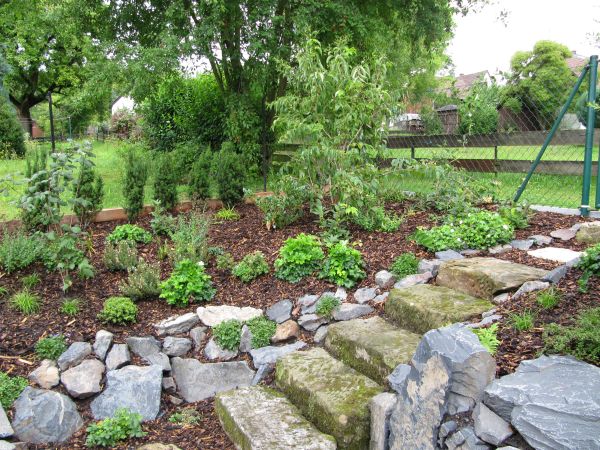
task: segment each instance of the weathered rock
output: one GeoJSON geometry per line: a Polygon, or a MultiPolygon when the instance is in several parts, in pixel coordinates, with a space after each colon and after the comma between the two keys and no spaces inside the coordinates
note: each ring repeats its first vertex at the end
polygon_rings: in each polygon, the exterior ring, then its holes
{"type": "Polygon", "coordinates": [[[500,445],[508,439],[513,433],[513,432],[509,424],[493,412],[482,403],[477,403],[473,412],[474,428],[475,434],[481,439],[496,446],[500,445]]]}
{"type": "Polygon", "coordinates": [[[274,365],[278,359],[288,354],[305,347],[306,343],[302,341],[298,341],[291,344],[280,346],[268,346],[252,350],[250,353],[253,359],[253,363],[256,368],[264,365],[274,365]]]}
{"type": "Polygon", "coordinates": [[[213,327],[224,321],[235,319],[241,322],[245,322],[249,320],[263,315],[263,310],[251,307],[239,307],[228,305],[210,305],[205,307],[199,307],[197,310],[197,314],[203,324],[207,326],[213,327]]]}
{"type": "Polygon", "coordinates": [[[91,396],[101,391],[101,383],[105,369],[104,364],[97,360],[93,359],[83,360],[79,365],[62,372],[60,379],[71,397],[83,399],[91,396]]]}
{"type": "Polygon", "coordinates": [[[99,330],[96,334],[94,343],[93,348],[94,352],[98,358],[103,362],[111,345],[113,340],[113,333],[105,330],[99,330]]]}
{"type": "Polygon", "coordinates": [[[484,318],[495,315],[497,311],[497,308],[493,308],[481,314],[481,317],[484,318]]]}
{"type": "Polygon", "coordinates": [[[394,284],[394,288],[398,289],[399,288],[406,288],[418,285],[421,285],[426,283],[434,277],[430,271],[423,273],[412,275],[405,277],[394,284]]]}
{"type": "Polygon", "coordinates": [[[336,444],[334,438],[320,432],[302,416],[296,407],[280,393],[270,388],[254,386],[255,387],[243,387],[237,390],[218,393],[215,400],[215,409],[223,428],[237,448],[252,450],[285,450],[293,448],[311,450],[336,450],[336,444]]]}
{"type": "Polygon", "coordinates": [[[42,361],[39,367],[29,374],[29,380],[37,384],[44,389],[49,389],[53,387],[58,385],[60,381],[59,372],[55,362],[47,359],[42,361]]]}
{"type": "Polygon", "coordinates": [[[559,239],[563,241],[568,241],[572,239],[576,236],[576,232],[574,230],[568,229],[560,229],[551,232],[550,235],[552,238],[559,239]]]}
{"type": "Polygon", "coordinates": [[[253,378],[251,385],[253,386],[257,385],[274,371],[274,366],[272,365],[265,365],[258,367],[258,368],[253,378]]]}
{"type": "Polygon", "coordinates": [[[0,438],[9,438],[13,436],[14,432],[9,420],[1,404],[0,405],[0,438]]]}
{"type": "Polygon", "coordinates": [[[405,364],[399,364],[386,379],[391,389],[397,392],[401,392],[401,391],[406,385],[407,381],[412,369],[412,366],[405,364]]]}
{"type": "Polygon", "coordinates": [[[468,324],[467,327],[476,329],[477,328],[482,328],[492,324],[502,319],[503,316],[498,314],[494,314],[483,318],[480,322],[473,324],[468,324]]]}
{"type": "Polygon", "coordinates": [[[162,382],[162,390],[170,394],[175,394],[177,390],[176,384],[174,378],[172,377],[163,377],[162,382]]]}
{"type": "Polygon", "coordinates": [[[528,293],[546,289],[550,286],[550,282],[538,281],[528,281],[522,285],[512,297],[513,301],[528,293]]]}
{"type": "Polygon", "coordinates": [[[212,397],[217,393],[245,386],[250,386],[254,376],[254,371],[250,369],[245,361],[226,362],[214,363],[202,363],[196,359],[189,358],[185,359],[176,357],[172,361],[172,372],[180,394],[184,398],[186,402],[197,402],[212,397]]]}
{"type": "Polygon", "coordinates": [[[581,243],[593,245],[600,243],[600,222],[590,222],[582,223],[576,233],[576,240],[581,243]]]}
{"type": "Polygon", "coordinates": [[[137,355],[143,358],[147,357],[149,355],[159,353],[161,349],[161,343],[155,338],[150,336],[148,337],[130,337],[126,339],[126,342],[132,352],[137,355]]]}
{"type": "Polygon", "coordinates": [[[304,352],[293,352],[280,359],[276,367],[276,384],[300,409],[303,414],[322,431],[335,436],[339,448],[367,448],[370,440],[370,416],[368,404],[373,397],[381,392],[382,388],[370,379],[352,369],[334,358],[321,348],[315,348],[304,352]]]}
{"type": "Polygon", "coordinates": [[[315,333],[313,337],[313,341],[317,344],[321,344],[325,339],[327,335],[328,331],[328,325],[324,325],[319,328],[315,333]]]}
{"type": "Polygon", "coordinates": [[[533,240],[535,245],[537,246],[541,246],[550,245],[552,242],[552,237],[543,235],[533,235],[528,238],[531,240],[533,240]]]}
{"type": "Polygon", "coordinates": [[[163,351],[166,355],[171,357],[176,356],[180,356],[184,355],[190,351],[192,347],[192,341],[187,338],[181,338],[169,336],[163,341],[163,351]]]}
{"type": "Polygon", "coordinates": [[[131,356],[129,350],[128,344],[114,344],[112,348],[108,354],[105,361],[106,367],[108,371],[119,369],[131,362],[131,356]]]}
{"type": "Polygon", "coordinates": [[[287,341],[292,339],[297,338],[300,332],[300,327],[295,321],[291,320],[286,321],[277,325],[276,332],[271,338],[271,343],[279,343],[287,341]]]}
{"type": "Polygon", "coordinates": [[[387,299],[389,295],[389,292],[385,292],[375,297],[372,301],[373,303],[377,304],[384,303],[387,299]]]}
{"type": "Polygon", "coordinates": [[[465,256],[469,256],[469,257],[473,256],[477,256],[482,254],[483,252],[482,250],[472,249],[466,249],[460,251],[461,255],[465,256]]]}
{"type": "Polygon", "coordinates": [[[514,240],[510,242],[511,247],[515,249],[520,250],[526,251],[530,249],[534,244],[534,240],[530,239],[526,239],[528,240],[514,240]]]}
{"type": "Polygon", "coordinates": [[[342,287],[338,287],[334,295],[336,298],[340,299],[340,301],[344,302],[347,298],[348,295],[346,289],[342,287]]]}
{"type": "Polygon", "coordinates": [[[378,287],[382,289],[388,289],[393,286],[396,280],[396,276],[390,272],[386,270],[381,270],[375,274],[375,282],[378,287]]]}
{"type": "Polygon", "coordinates": [[[528,251],[528,255],[536,258],[558,262],[565,263],[575,260],[581,257],[582,253],[568,249],[556,247],[544,247],[536,250],[528,251]]]}
{"type": "Polygon", "coordinates": [[[151,443],[153,444],[147,444],[140,447],[139,446],[137,450],[181,450],[180,448],[172,444],[151,443]]]}
{"type": "Polygon", "coordinates": [[[569,268],[567,265],[563,265],[554,269],[548,273],[545,277],[540,280],[543,281],[549,282],[553,284],[557,284],[567,275],[569,268]]]}
{"type": "Polygon", "coordinates": [[[14,418],[12,424],[15,434],[19,440],[34,444],[62,443],[66,441],[83,426],[83,421],[73,401],[66,396],[56,392],[26,387],[14,404],[14,418]]]}
{"type": "Polygon", "coordinates": [[[239,352],[245,353],[249,352],[252,348],[252,342],[253,336],[251,330],[245,323],[242,327],[240,339],[239,352]]]}
{"type": "Polygon", "coordinates": [[[488,249],[489,254],[494,255],[500,255],[508,252],[512,250],[514,248],[510,245],[506,244],[504,245],[499,245],[492,247],[488,249]]]}
{"type": "Polygon", "coordinates": [[[333,311],[333,319],[340,321],[346,321],[358,318],[371,313],[375,310],[367,304],[342,303],[340,306],[333,311]]]}
{"type": "Polygon", "coordinates": [[[443,251],[439,251],[435,253],[436,259],[443,262],[448,261],[460,259],[464,259],[464,256],[460,253],[453,250],[445,250],[443,251]]]}
{"type": "Polygon", "coordinates": [[[492,300],[493,303],[497,305],[500,305],[507,301],[510,297],[510,293],[501,293],[503,294],[496,295],[492,300]]]}
{"type": "Polygon", "coordinates": [[[308,331],[314,331],[322,325],[328,323],[328,319],[324,317],[319,316],[315,314],[306,314],[298,317],[298,324],[303,328],[308,331]]]}
{"type": "Polygon", "coordinates": [[[369,408],[371,413],[370,450],[388,450],[389,428],[389,419],[391,415],[393,407],[396,401],[396,395],[388,392],[379,394],[372,398],[369,404],[369,408]]]}
{"type": "Polygon", "coordinates": [[[157,417],[160,407],[160,401],[162,385],[162,368],[156,365],[140,367],[131,365],[120,369],[107,372],[105,390],[94,399],[90,405],[92,414],[96,420],[112,417],[119,408],[125,408],[142,416],[143,420],[153,420],[157,417]]]}
{"type": "Polygon", "coordinates": [[[206,333],[206,327],[196,327],[191,330],[190,331],[189,335],[193,342],[194,348],[194,349],[198,349],[201,345],[206,333]]]}
{"type": "Polygon", "coordinates": [[[291,300],[287,299],[278,302],[273,305],[266,310],[266,314],[269,319],[278,323],[282,323],[286,321],[291,318],[291,313],[293,305],[291,300]]]}
{"type": "Polygon", "coordinates": [[[0,440],[0,450],[17,450],[17,447],[12,443],[2,440],[0,440]]]}
{"type": "Polygon", "coordinates": [[[456,431],[458,426],[454,420],[450,420],[441,424],[439,429],[438,438],[438,443],[440,447],[444,448],[443,443],[448,436],[456,431]]]}
{"type": "Polygon", "coordinates": [[[79,364],[88,356],[92,353],[92,348],[90,344],[86,342],[76,342],[71,344],[67,350],[58,358],[57,363],[61,371],[64,371],[70,368],[79,364]]]}
{"type": "Polygon", "coordinates": [[[340,322],[330,325],[325,342],[325,348],[333,355],[346,364],[381,384],[385,383],[388,376],[400,364],[409,362],[420,340],[420,335],[412,333],[406,330],[398,328],[377,316],[367,319],[356,319],[344,322],[340,322]]]}
{"type": "Polygon", "coordinates": [[[167,372],[171,370],[171,367],[169,358],[165,353],[160,352],[151,354],[150,354],[143,358],[146,363],[150,365],[157,365],[161,367],[163,371],[167,372]]]}
{"type": "Polygon", "coordinates": [[[426,285],[420,285],[409,288],[392,290],[385,306],[385,314],[401,327],[420,334],[450,323],[466,321],[473,316],[477,316],[493,307],[489,301],[475,298],[457,291],[442,286],[426,285]]]}
{"type": "Polygon", "coordinates": [[[513,291],[519,288],[525,282],[538,280],[546,275],[547,271],[494,258],[487,258],[478,257],[461,260],[452,261],[442,264],[437,279],[438,284],[479,298],[491,299],[496,295],[503,292],[513,291]]]}
{"type": "Polygon", "coordinates": [[[200,320],[197,314],[191,312],[186,314],[178,316],[173,316],[166,319],[155,325],[154,327],[158,336],[176,335],[190,331],[200,320]]]}
{"type": "Polygon", "coordinates": [[[476,335],[469,329],[459,324],[453,325],[430,331],[424,335],[415,352],[412,361],[413,366],[421,370],[433,356],[440,355],[449,371],[450,379],[449,393],[447,403],[448,413],[453,414],[468,411],[482,398],[485,387],[494,379],[496,368],[495,360],[481,344],[476,335]]]}
{"type": "Polygon", "coordinates": [[[226,361],[235,358],[238,354],[237,350],[233,351],[223,348],[216,342],[214,338],[211,338],[205,347],[204,352],[207,359],[212,360],[217,360],[217,359],[226,361]]]}
{"type": "Polygon", "coordinates": [[[514,373],[493,381],[485,390],[484,403],[493,411],[511,424],[532,447],[543,450],[558,449],[583,449],[600,448],[600,368],[593,366],[570,357],[558,356],[543,356],[533,360],[523,361],[514,373]]]}
{"type": "Polygon", "coordinates": [[[366,303],[372,300],[376,297],[377,293],[377,288],[371,287],[361,288],[356,290],[354,294],[354,298],[358,304],[362,304],[366,303]]]}
{"type": "Polygon", "coordinates": [[[445,441],[445,443],[449,450],[489,450],[490,447],[487,445],[477,437],[472,427],[467,427],[458,431],[445,441]]]}
{"type": "Polygon", "coordinates": [[[437,259],[432,260],[420,260],[418,267],[418,273],[421,274],[429,272],[434,276],[436,276],[442,263],[443,262],[437,259]]]}

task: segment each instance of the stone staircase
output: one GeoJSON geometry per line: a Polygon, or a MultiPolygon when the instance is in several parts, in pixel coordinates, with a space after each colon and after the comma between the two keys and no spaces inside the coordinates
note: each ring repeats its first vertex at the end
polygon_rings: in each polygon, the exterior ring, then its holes
{"type": "Polygon", "coordinates": [[[216,410],[225,430],[239,449],[299,449],[340,449],[369,449],[371,416],[369,405],[373,397],[387,390],[387,378],[399,364],[410,362],[422,334],[432,329],[467,320],[492,308],[491,298],[496,294],[517,289],[525,282],[539,279],[545,275],[545,271],[490,258],[471,258],[443,264],[438,275],[438,283],[444,286],[422,285],[392,290],[385,305],[385,318],[375,317],[338,322],[330,325],[323,348],[318,347],[305,351],[297,351],[277,360],[275,376],[276,386],[281,392],[258,386],[250,387],[216,394],[216,410]],[[519,278],[516,282],[511,281],[512,277],[519,278]]]}

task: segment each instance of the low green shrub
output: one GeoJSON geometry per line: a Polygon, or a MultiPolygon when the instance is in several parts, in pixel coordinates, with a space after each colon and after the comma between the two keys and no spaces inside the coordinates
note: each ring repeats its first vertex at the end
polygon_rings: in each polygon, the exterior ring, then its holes
{"type": "Polygon", "coordinates": [[[19,229],[15,231],[4,231],[0,243],[0,265],[5,272],[9,274],[18,270],[26,268],[40,258],[43,246],[39,238],[35,235],[29,236],[23,231],[19,229]]]}
{"type": "Polygon", "coordinates": [[[477,335],[481,344],[485,347],[492,356],[496,353],[499,346],[501,342],[497,339],[498,324],[494,323],[490,327],[486,328],[472,329],[473,333],[477,335]]]}
{"type": "Polygon", "coordinates": [[[252,335],[252,348],[261,348],[270,345],[271,337],[275,334],[277,326],[276,322],[270,320],[263,316],[259,316],[250,320],[246,323],[252,335]]]}
{"type": "Polygon", "coordinates": [[[226,207],[219,210],[219,211],[215,213],[214,218],[219,221],[236,221],[240,219],[240,214],[233,208],[228,208],[226,207]]]}
{"type": "Polygon", "coordinates": [[[60,312],[68,316],[74,316],[78,314],[80,310],[80,306],[81,302],[79,299],[64,299],[60,308],[60,312]]]}
{"type": "Polygon", "coordinates": [[[341,304],[340,299],[332,295],[323,295],[317,302],[315,311],[317,315],[331,319],[333,313],[341,304]]]}
{"type": "Polygon", "coordinates": [[[342,287],[351,288],[366,276],[364,269],[364,263],[360,252],[349,245],[347,241],[341,241],[334,244],[330,247],[319,276],[342,287]]]}
{"type": "Polygon", "coordinates": [[[131,241],[117,241],[115,244],[109,243],[106,245],[103,257],[103,261],[107,269],[111,271],[127,271],[133,269],[138,263],[138,252],[135,244],[131,241]]]}
{"type": "Polygon", "coordinates": [[[513,205],[509,205],[505,206],[500,206],[498,209],[498,214],[504,219],[506,223],[510,224],[514,229],[526,229],[529,225],[529,221],[531,214],[530,208],[526,205],[517,206],[513,205]]]}
{"type": "Polygon", "coordinates": [[[9,410],[14,402],[28,385],[27,379],[19,376],[12,377],[4,372],[0,371],[0,404],[5,410],[9,410]]]}
{"type": "Polygon", "coordinates": [[[14,294],[10,299],[10,303],[13,308],[17,310],[26,315],[33,314],[39,312],[41,306],[40,301],[38,296],[32,293],[27,290],[23,290],[14,294]]]}
{"type": "Polygon", "coordinates": [[[112,233],[107,236],[107,241],[110,243],[116,243],[120,241],[129,241],[137,243],[147,244],[151,242],[152,238],[151,234],[142,228],[136,225],[128,224],[123,224],[125,225],[120,225],[115,228],[112,233]]]}
{"type": "Polygon", "coordinates": [[[172,414],[169,418],[169,422],[177,425],[188,426],[196,425],[201,422],[203,417],[202,414],[192,407],[186,407],[172,414]]]}
{"type": "Polygon", "coordinates": [[[134,302],[130,298],[124,297],[109,297],[104,303],[103,309],[98,315],[98,317],[101,321],[121,325],[131,323],[136,321],[138,309],[134,302]]]}
{"type": "Polygon", "coordinates": [[[113,447],[122,441],[132,438],[138,438],[146,435],[141,426],[142,418],[140,414],[131,412],[126,409],[120,408],[115,412],[114,417],[105,419],[89,426],[86,431],[87,432],[86,445],[88,447],[100,446],[101,447],[113,447]]]}
{"type": "Polygon", "coordinates": [[[388,214],[382,206],[375,206],[364,213],[360,211],[353,219],[354,222],[363,229],[367,231],[379,231],[389,233],[397,231],[403,222],[402,218],[392,214],[388,214]]]}
{"type": "Polygon", "coordinates": [[[547,309],[551,309],[557,306],[561,299],[560,291],[553,287],[542,291],[538,293],[536,297],[536,301],[542,308],[547,309]]]}
{"type": "Polygon", "coordinates": [[[60,335],[55,335],[57,336],[52,336],[41,339],[36,343],[35,348],[36,355],[40,358],[43,359],[57,360],[68,348],[64,336],[60,335]]]}
{"type": "Polygon", "coordinates": [[[263,212],[264,220],[268,229],[275,228],[280,229],[294,222],[302,216],[303,212],[303,205],[308,200],[306,186],[301,183],[294,177],[287,175],[281,177],[273,186],[273,195],[266,197],[261,197],[256,199],[256,206],[263,212]]]}
{"type": "Polygon", "coordinates": [[[509,316],[509,320],[517,331],[527,331],[533,328],[535,317],[532,312],[527,310],[520,314],[512,314],[509,316]]]}
{"type": "Polygon", "coordinates": [[[582,256],[576,267],[582,271],[583,273],[579,281],[579,287],[582,292],[587,292],[587,288],[590,277],[596,277],[600,275],[600,243],[587,249],[582,256]]]}
{"type": "Polygon", "coordinates": [[[212,299],[216,292],[212,284],[210,275],[206,274],[203,262],[197,263],[188,259],[178,262],[170,277],[166,280],[162,282],[160,286],[161,290],[160,298],[165,299],[169,305],[182,306],[187,306],[190,302],[201,301],[208,301],[212,299]]]}
{"type": "Polygon", "coordinates": [[[200,261],[206,262],[208,255],[208,233],[210,225],[210,218],[206,215],[195,212],[191,212],[188,216],[180,215],[178,219],[176,228],[172,235],[172,239],[174,247],[172,253],[172,258],[175,263],[187,259],[197,262],[200,261]]]}
{"type": "Polygon", "coordinates": [[[159,296],[161,291],[160,284],[160,275],[161,273],[159,264],[150,264],[140,259],[135,268],[129,269],[128,278],[119,285],[121,294],[135,301],[159,296]]]}
{"type": "Polygon", "coordinates": [[[152,218],[150,224],[154,234],[160,236],[170,236],[175,229],[177,223],[175,217],[168,213],[158,200],[153,203],[154,208],[151,214],[152,218]]]}
{"type": "Polygon", "coordinates": [[[392,264],[390,271],[399,279],[405,278],[407,276],[412,275],[417,273],[418,269],[419,261],[417,257],[411,252],[407,252],[397,257],[392,264]]]}
{"type": "Polygon", "coordinates": [[[597,365],[600,364],[600,308],[593,308],[580,313],[575,324],[571,326],[562,326],[555,324],[551,324],[545,328],[543,337],[545,345],[544,351],[548,353],[555,353],[571,355],[577,358],[597,365]]]}
{"type": "Polygon", "coordinates": [[[40,277],[37,273],[33,273],[33,274],[28,275],[21,278],[21,283],[23,287],[23,288],[28,290],[32,289],[41,282],[41,278],[40,277]]]}
{"type": "Polygon", "coordinates": [[[318,269],[324,257],[320,242],[316,236],[301,233],[294,238],[287,239],[279,251],[279,256],[275,262],[275,274],[277,278],[294,283],[299,281],[303,278],[310,275],[318,269]]]}
{"type": "Polygon", "coordinates": [[[235,265],[235,261],[231,253],[227,252],[224,253],[216,256],[216,267],[220,270],[232,270],[235,265]]]}
{"type": "Polygon", "coordinates": [[[221,348],[232,351],[237,350],[240,344],[241,336],[242,323],[234,319],[224,321],[213,327],[213,335],[217,343],[221,348]]]}
{"type": "Polygon", "coordinates": [[[232,268],[232,274],[244,282],[247,283],[262,275],[269,273],[269,266],[263,253],[258,250],[247,255],[238,263],[232,268]]]}

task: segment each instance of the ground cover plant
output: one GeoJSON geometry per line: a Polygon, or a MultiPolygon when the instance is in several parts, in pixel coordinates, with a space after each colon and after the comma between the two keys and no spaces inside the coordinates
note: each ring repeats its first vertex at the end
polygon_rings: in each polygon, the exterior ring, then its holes
{"type": "Polygon", "coordinates": [[[340,286],[351,288],[365,277],[364,264],[361,253],[356,249],[351,247],[347,241],[342,241],[332,245],[328,250],[327,256],[323,263],[319,276],[340,286]]]}
{"type": "Polygon", "coordinates": [[[160,279],[160,267],[158,264],[148,263],[140,259],[136,266],[129,269],[127,279],[122,282],[119,286],[121,293],[125,296],[135,301],[151,298],[159,296],[161,292],[160,279]]]}
{"type": "Polygon", "coordinates": [[[336,297],[332,295],[324,295],[317,301],[315,311],[317,315],[330,319],[333,315],[333,312],[341,305],[341,301],[336,297]]]}
{"type": "Polygon", "coordinates": [[[247,283],[262,275],[269,273],[269,266],[263,253],[259,251],[257,251],[247,255],[238,263],[232,268],[232,274],[244,282],[247,283]]]}
{"type": "Polygon", "coordinates": [[[287,239],[279,252],[279,256],[275,262],[275,275],[279,278],[294,283],[299,281],[304,277],[308,276],[317,270],[324,257],[320,242],[316,236],[301,233],[294,238],[287,239]]]}
{"type": "Polygon", "coordinates": [[[75,299],[64,299],[62,303],[60,308],[60,312],[68,316],[75,316],[79,313],[82,302],[78,299],[74,298],[75,299]]]}
{"type": "Polygon", "coordinates": [[[100,447],[113,447],[120,442],[131,438],[142,437],[146,434],[141,428],[142,418],[141,414],[133,413],[125,409],[118,409],[112,418],[108,418],[90,425],[87,430],[86,446],[91,447],[99,446],[100,447]]]}
{"type": "Polygon", "coordinates": [[[581,258],[576,267],[581,270],[583,273],[579,281],[579,286],[581,291],[586,292],[590,278],[600,276],[600,243],[587,249],[581,258]]]}
{"type": "Polygon", "coordinates": [[[242,325],[240,321],[234,319],[223,321],[214,327],[213,328],[213,333],[216,343],[222,348],[231,351],[236,351],[240,345],[242,325]]]}
{"type": "Polygon", "coordinates": [[[5,410],[9,410],[14,402],[25,388],[28,384],[27,379],[19,376],[11,376],[1,371],[0,372],[0,404],[5,410]]]}
{"type": "Polygon", "coordinates": [[[204,302],[210,301],[214,296],[216,292],[213,286],[210,275],[206,274],[204,265],[201,261],[197,262],[187,259],[178,262],[175,267],[169,278],[160,284],[161,293],[159,297],[165,299],[169,305],[182,306],[186,306],[191,302],[201,301],[204,302]]]}
{"type": "Polygon", "coordinates": [[[128,224],[117,226],[111,234],[107,238],[107,242],[112,243],[116,243],[122,241],[127,241],[135,243],[147,244],[151,242],[152,238],[151,234],[142,228],[136,225],[128,224]]]}
{"type": "Polygon", "coordinates": [[[108,243],[105,248],[103,258],[104,264],[108,270],[115,271],[127,271],[133,269],[138,263],[138,252],[134,242],[128,240],[124,240],[113,243],[108,243]]]}
{"type": "Polygon", "coordinates": [[[26,315],[34,314],[40,310],[40,301],[39,297],[35,294],[27,290],[22,290],[12,295],[10,299],[10,305],[16,310],[26,315]]]}
{"type": "Polygon", "coordinates": [[[36,355],[42,359],[57,360],[59,356],[67,350],[67,345],[64,336],[60,335],[55,335],[57,336],[52,336],[41,339],[36,343],[35,348],[36,355]]]}
{"type": "Polygon", "coordinates": [[[135,322],[137,318],[138,308],[134,302],[130,298],[124,297],[109,297],[104,303],[103,309],[98,315],[99,319],[104,322],[120,325],[124,325],[130,323],[135,322]]]}
{"type": "Polygon", "coordinates": [[[396,258],[390,268],[390,270],[396,277],[400,279],[410,275],[416,274],[418,269],[419,260],[413,253],[409,252],[401,255],[396,258]]]}
{"type": "Polygon", "coordinates": [[[592,308],[581,313],[574,324],[569,326],[563,326],[555,324],[551,324],[547,326],[544,332],[545,351],[548,353],[554,353],[567,354],[594,364],[600,364],[600,308],[592,308]]]}
{"type": "Polygon", "coordinates": [[[500,342],[497,337],[498,328],[498,324],[493,324],[486,328],[473,329],[473,331],[479,339],[481,343],[491,355],[495,355],[500,344],[500,342]]]}
{"type": "Polygon", "coordinates": [[[271,339],[276,331],[277,323],[268,319],[264,316],[260,316],[247,321],[246,324],[252,335],[251,343],[253,348],[261,348],[270,345],[271,339]]]}

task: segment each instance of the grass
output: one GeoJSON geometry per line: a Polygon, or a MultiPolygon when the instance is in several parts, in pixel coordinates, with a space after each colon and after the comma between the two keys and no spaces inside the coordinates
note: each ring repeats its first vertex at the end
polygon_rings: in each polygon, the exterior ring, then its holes
{"type": "Polygon", "coordinates": [[[542,308],[547,309],[551,309],[557,306],[561,299],[560,292],[554,288],[551,288],[546,290],[542,291],[537,294],[536,301],[542,308]]]}
{"type": "Polygon", "coordinates": [[[509,319],[513,326],[517,331],[527,331],[533,328],[535,316],[531,311],[525,311],[521,314],[514,314],[510,315],[509,319]]]}
{"type": "Polygon", "coordinates": [[[10,300],[10,303],[14,309],[15,309],[26,315],[37,313],[40,309],[40,304],[39,297],[32,293],[26,290],[23,290],[13,295],[10,300]]]}

